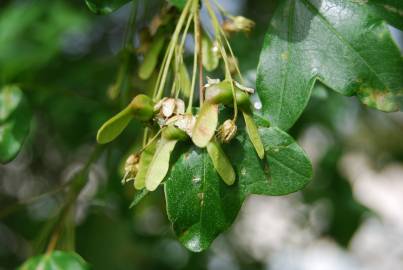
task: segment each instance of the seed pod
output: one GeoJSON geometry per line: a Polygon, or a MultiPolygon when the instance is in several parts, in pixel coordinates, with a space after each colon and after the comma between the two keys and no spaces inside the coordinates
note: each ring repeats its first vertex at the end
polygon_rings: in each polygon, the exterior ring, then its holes
{"type": "Polygon", "coordinates": [[[168,171],[169,167],[170,157],[173,150],[178,140],[169,140],[163,137],[158,141],[157,148],[149,167],[146,176],[145,184],[147,189],[150,191],[156,190],[159,185],[164,179],[168,171]]]}
{"type": "Polygon", "coordinates": [[[125,175],[123,179],[122,178],[122,183],[126,183],[126,182],[134,180],[138,172],[139,168],[139,164],[140,156],[135,154],[131,154],[126,160],[124,169],[125,171],[125,175]]]}
{"type": "Polygon", "coordinates": [[[260,159],[263,159],[265,155],[265,150],[258,131],[258,128],[255,123],[252,116],[249,113],[243,112],[243,114],[246,126],[246,130],[249,137],[260,159]]]}
{"type": "Polygon", "coordinates": [[[238,88],[235,88],[235,92],[237,105],[240,109],[246,111],[250,111],[250,100],[249,96],[246,92],[242,91],[238,88]]]}
{"type": "Polygon", "coordinates": [[[229,104],[231,103],[233,99],[233,95],[232,91],[231,82],[227,81],[222,81],[222,82],[210,84],[206,87],[205,92],[205,100],[215,104],[229,104]]]}
{"type": "Polygon", "coordinates": [[[197,118],[192,134],[192,140],[195,145],[201,148],[206,147],[214,135],[217,127],[218,121],[218,105],[209,102],[205,102],[202,107],[197,118]]]}
{"type": "Polygon", "coordinates": [[[97,142],[101,144],[105,144],[110,142],[113,141],[116,137],[120,135],[127,126],[131,120],[132,119],[131,108],[127,107],[102,125],[97,134],[97,142]]]}
{"type": "Polygon", "coordinates": [[[202,38],[202,48],[201,46],[202,52],[202,62],[205,69],[210,72],[214,70],[218,67],[219,63],[219,50],[218,46],[211,41],[206,35],[203,35],[202,38]]]}
{"type": "Polygon", "coordinates": [[[154,104],[151,98],[150,99],[147,95],[141,94],[135,97],[132,101],[130,105],[131,111],[134,117],[135,118],[141,121],[147,121],[151,120],[154,114],[154,104]]]}
{"type": "Polygon", "coordinates": [[[213,163],[213,165],[216,170],[222,179],[227,185],[231,185],[235,182],[235,178],[236,178],[235,172],[229,160],[220,145],[214,137],[213,141],[212,139],[207,146],[207,150],[210,157],[213,163]]]}
{"type": "Polygon", "coordinates": [[[114,116],[104,123],[98,131],[97,136],[97,141],[101,144],[105,144],[110,142],[120,135],[127,126],[133,117],[141,121],[147,121],[151,119],[154,115],[153,108],[153,102],[148,96],[144,95],[137,95],[132,101],[126,108],[114,116]]]}
{"type": "Polygon", "coordinates": [[[144,60],[141,65],[138,72],[139,77],[143,80],[147,80],[151,75],[155,69],[155,68],[157,64],[159,55],[163,47],[165,39],[165,37],[161,35],[161,36],[157,37],[152,43],[148,51],[145,55],[144,60]]]}
{"type": "Polygon", "coordinates": [[[165,139],[170,140],[186,141],[189,137],[186,133],[186,132],[172,125],[168,125],[170,126],[165,127],[162,132],[162,135],[165,139]]]}
{"type": "Polygon", "coordinates": [[[231,141],[235,136],[237,131],[237,127],[233,120],[230,120],[228,119],[219,127],[218,132],[218,138],[221,143],[227,143],[231,141]]]}
{"type": "Polygon", "coordinates": [[[149,145],[142,153],[140,157],[140,159],[138,171],[135,179],[134,186],[136,189],[140,190],[144,188],[145,186],[146,176],[150,165],[156,150],[157,143],[155,142],[149,145]]]}

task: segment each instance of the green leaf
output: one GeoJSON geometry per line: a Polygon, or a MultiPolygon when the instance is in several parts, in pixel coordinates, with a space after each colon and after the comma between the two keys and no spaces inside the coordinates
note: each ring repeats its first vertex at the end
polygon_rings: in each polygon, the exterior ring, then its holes
{"type": "Polygon", "coordinates": [[[367,3],[374,7],[380,16],[381,16],[389,23],[395,27],[400,28],[398,29],[403,29],[403,1],[399,0],[371,0],[367,3]]]}
{"type": "Polygon", "coordinates": [[[210,157],[212,162],[215,169],[222,179],[227,185],[232,185],[235,181],[235,172],[229,160],[225,153],[222,149],[216,138],[214,138],[208,143],[207,147],[207,151],[210,157]]]}
{"type": "Polygon", "coordinates": [[[31,112],[22,92],[17,86],[5,86],[0,91],[0,163],[6,163],[14,159],[19,152],[29,132],[31,117],[31,112]]]}
{"type": "Polygon", "coordinates": [[[145,183],[147,190],[152,191],[156,190],[160,184],[164,179],[169,169],[170,161],[171,154],[175,146],[178,141],[176,140],[168,140],[162,137],[158,143],[156,151],[152,160],[149,166],[146,177],[145,183]]]}
{"type": "Polygon", "coordinates": [[[37,269],[46,270],[61,270],[59,269],[68,270],[89,270],[90,268],[88,264],[77,254],[73,252],[53,251],[52,253],[43,255],[36,256],[31,258],[22,265],[18,270],[39,270],[37,269]]]}
{"type": "Polygon", "coordinates": [[[201,148],[205,148],[214,135],[218,124],[218,105],[209,102],[205,102],[202,107],[198,115],[192,134],[192,140],[194,144],[201,148]]]}
{"type": "Polygon", "coordinates": [[[132,110],[130,106],[130,105],[110,119],[102,125],[97,134],[97,142],[101,144],[105,144],[110,142],[120,135],[127,126],[133,117],[132,114],[132,110]]]}
{"type": "Polygon", "coordinates": [[[138,204],[147,196],[149,192],[148,190],[144,188],[144,189],[141,190],[136,192],[135,193],[133,197],[132,203],[130,204],[129,208],[133,208],[134,207],[138,204]]]}
{"type": "Polygon", "coordinates": [[[171,4],[180,9],[183,9],[185,6],[187,2],[187,0],[168,0],[171,4]]]}
{"type": "Polygon", "coordinates": [[[371,7],[356,1],[326,0],[319,1],[305,0],[287,0],[281,2],[275,13],[265,39],[258,69],[257,87],[258,93],[262,101],[264,116],[269,118],[272,124],[286,131],[293,125],[305,108],[310,98],[313,85],[317,79],[328,87],[346,96],[356,95],[365,105],[384,111],[397,111],[401,105],[403,98],[403,62],[399,51],[392,39],[387,27],[371,7]]]}
{"type": "Polygon", "coordinates": [[[93,12],[97,14],[104,15],[108,14],[114,11],[130,1],[131,0],[85,0],[86,3],[89,9],[93,12]]]}
{"type": "Polygon", "coordinates": [[[157,37],[152,43],[150,48],[147,52],[144,57],[144,59],[139,69],[138,75],[142,80],[146,80],[149,79],[154,71],[157,64],[160,53],[164,45],[165,39],[165,37],[161,35],[161,36],[157,37]]]}
{"type": "Polygon", "coordinates": [[[266,160],[260,160],[255,151],[245,131],[241,130],[236,138],[229,144],[223,145],[224,152],[230,153],[229,158],[236,171],[236,182],[230,186],[224,183],[216,171],[212,162],[205,150],[192,146],[188,148],[182,147],[182,153],[179,158],[174,164],[165,183],[165,188],[168,217],[173,224],[173,228],[179,239],[188,249],[198,252],[206,249],[219,234],[229,228],[235,219],[244,200],[249,194],[282,195],[297,191],[304,187],[311,180],[312,171],[311,164],[303,151],[288,134],[277,128],[260,128],[259,130],[266,152],[266,160]]]}

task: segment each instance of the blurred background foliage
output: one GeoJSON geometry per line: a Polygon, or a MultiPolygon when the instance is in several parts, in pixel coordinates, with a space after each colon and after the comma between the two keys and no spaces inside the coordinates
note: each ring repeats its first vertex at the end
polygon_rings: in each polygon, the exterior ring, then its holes
{"type": "MultiPolygon", "coordinates": [[[[199,254],[190,253],[176,241],[165,214],[165,204],[162,190],[151,194],[133,209],[129,209],[134,189],[129,185],[121,186],[119,168],[125,155],[137,139],[138,126],[134,125],[118,140],[109,146],[91,169],[88,183],[79,196],[74,215],[76,251],[96,269],[283,269],[398,269],[403,263],[403,216],[400,208],[403,203],[403,113],[386,114],[365,108],[354,99],[340,96],[318,84],[307,110],[291,131],[307,152],[314,164],[315,176],[311,184],[302,192],[282,197],[251,197],[246,203],[235,225],[215,242],[210,250],[199,254]]],[[[42,252],[48,224],[63,204],[65,195],[62,191],[67,180],[82,167],[95,146],[95,135],[98,127],[124,103],[108,99],[108,89],[113,85],[125,54],[121,53],[126,25],[130,15],[130,4],[107,16],[98,16],[91,13],[82,0],[3,0],[0,4],[0,85],[16,84],[24,91],[32,111],[33,119],[28,139],[17,159],[6,165],[0,165],[0,269],[14,269],[30,256],[42,252]]],[[[252,18],[256,23],[256,29],[248,36],[241,34],[232,37],[232,43],[241,67],[249,80],[254,81],[261,43],[276,1],[220,1],[230,12],[252,18]]],[[[137,30],[148,24],[164,1],[141,1],[137,13],[137,30]]],[[[127,78],[127,96],[146,90],[133,75],[127,78]]],[[[396,39],[401,44],[402,33],[392,28],[396,39]]],[[[136,69],[137,59],[132,59],[132,70],[136,69]]],[[[138,35],[132,41],[138,46],[138,35]]]]}

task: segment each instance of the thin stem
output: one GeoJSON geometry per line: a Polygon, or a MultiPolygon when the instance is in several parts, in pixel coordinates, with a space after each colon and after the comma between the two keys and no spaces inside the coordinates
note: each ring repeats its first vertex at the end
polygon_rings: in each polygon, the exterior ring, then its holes
{"type": "Polygon", "coordinates": [[[197,36],[196,32],[197,32],[198,15],[198,11],[199,7],[198,4],[198,0],[194,0],[193,11],[194,16],[193,19],[195,32],[194,39],[194,44],[195,48],[194,50],[193,69],[192,74],[191,89],[187,110],[186,112],[190,114],[192,111],[193,100],[196,82],[197,65],[198,61],[199,45],[198,46],[197,36]]]}
{"type": "Polygon", "coordinates": [[[219,48],[224,61],[225,67],[225,79],[230,81],[232,90],[233,97],[234,115],[233,120],[235,123],[238,116],[238,109],[236,101],[236,95],[233,81],[231,73],[229,68],[228,57],[220,35],[221,34],[220,27],[218,20],[210,4],[209,0],[205,0],[206,6],[211,19],[212,20],[216,38],[218,43],[219,43],[219,48]]]}
{"type": "Polygon", "coordinates": [[[198,58],[197,60],[199,65],[199,101],[200,107],[202,106],[204,98],[204,93],[203,74],[202,53],[201,45],[202,46],[201,34],[200,13],[198,3],[197,5],[197,9],[195,12],[195,23],[196,21],[195,30],[196,42],[195,44],[197,47],[196,51],[198,58]]]}
{"type": "Polygon", "coordinates": [[[169,68],[172,58],[174,51],[175,46],[178,40],[180,32],[184,24],[186,18],[189,12],[189,10],[191,6],[191,1],[188,1],[179,19],[178,23],[168,47],[167,52],[167,57],[165,65],[161,71],[162,71],[162,75],[161,79],[156,96],[157,99],[161,99],[163,93],[164,87],[168,73],[169,68]]]}

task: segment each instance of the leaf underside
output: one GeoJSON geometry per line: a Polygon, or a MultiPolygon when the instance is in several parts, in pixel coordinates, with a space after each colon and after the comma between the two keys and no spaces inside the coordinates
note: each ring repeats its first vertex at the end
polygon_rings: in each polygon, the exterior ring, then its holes
{"type": "Polygon", "coordinates": [[[258,93],[262,101],[264,116],[268,118],[273,125],[285,130],[289,129],[299,117],[309,101],[314,83],[318,80],[328,87],[346,96],[356,95],[362,102],[370,107],[387,112],[399,110],[402,104],[403,96],[403,63],[401,55],[392,38],[385,23],[370,6],[358,1],[332,0],[287,0],[282,2],[276,11],[267,33],[261,54],[258,70],[257,87],[258,93]]]}

